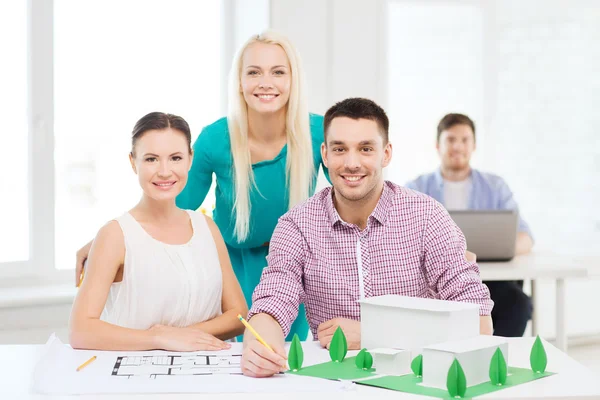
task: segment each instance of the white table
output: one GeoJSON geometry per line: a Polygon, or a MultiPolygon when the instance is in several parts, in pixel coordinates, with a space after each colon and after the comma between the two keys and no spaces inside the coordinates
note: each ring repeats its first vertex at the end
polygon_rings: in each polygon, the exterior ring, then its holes
{"type": "Polygon", "coordinates": [[[546,279],[555,280],[556,284],[556,344],[558,348],[566,352],[567,346],[566,315],[565,317],[566,300],[565,280],[569,278],[585,278],[588,274],[588,268],[600,264],[600,257],[580,256],[569,256],[557,254],[534,252],[530,254],[515,257],[510,262],[478,262],[482,280],[487,281],[522,280],[531,280],[532,284],[531,291],[534,308],[534,315],[532,319],[532,329],[534,337],[539,331],[537,323],[539,318],[535,316],[535,310],[539,309],[536,305],[536,296],[538,279],[546,279]]]}
{"type": "MultiPolygon", "coordinates": [[[[480,398],[497,399],[501,398],[522,399],[588,399],[600,397],[600,384],[592,372],[547,342],[544,342],[548,358],[547,371],[557,372],[557,375],[552,376],[485,395],[480,398]]],[[[31,393],[29,389],[32,383],[31,375],[42,347],[41,345],[2,345],[0,349],[0,398],[13,399],[31,398],[36,399],[73,399],[73,396],[45,396],[31,393]]],[[[296,393],[292,391],[284,393],[272,393],[170,394],[149,394],[135,395],[135,399],[170,399],[174,398],[191,399],[208,398],[231,399],[247,399],[254,398],[280,400],[306,400],[310,398],[327,398],[336,397],[361,400],[368,398],[399,399],[410,399],[421,400],[429,398],[394,391],[351,384],[347,390],[339,392],[317,393],[296,393]]],[[[529,366],[529,352],[534,338],[510,338],[509,343],[509,365],[526,368],[529,366]]],[[[328,360],[327,351],[320,348],[317,342],[304,342],[305,365],[328,360]]],[[[92,395],[80,396],[84,399],[120,399],[131,398],[131,395],[92,395]]],[[[94,353],[89,350],[82,353],[94,353]]],[[[351,351],[349,355],[356,353],[351,351]]]]}

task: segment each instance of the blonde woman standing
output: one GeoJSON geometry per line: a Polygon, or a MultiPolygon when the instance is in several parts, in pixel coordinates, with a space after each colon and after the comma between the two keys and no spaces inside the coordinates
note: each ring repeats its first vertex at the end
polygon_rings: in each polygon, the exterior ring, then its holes
{"type": "MultiPolygon", "coordinates": [[[[224,238],[234,270],[248,303],[266,265],[270,239],[279,218],[293,206],[305,200],[314,193],[318,170],[322,162],[319,149],[323,139],[323,117],[308,113],[303,73],[298,54],[288,39],[271,30],[249,38],[234,58],[229,81],[229,111],[227,116],[204,128],[193,146],[195,155],[186,187],[177,198],[177,206],[186,209],[197,209],[203,202],[212,182],[213,173],[216,178],[216,203],[213,217],[224,238]]],[[[304,340],[308,332],[308,324],[302,307],[298,318],[293,325],[290,334],[297,333],[304,340]]],[[[76,281],[87,252],[85,247],[78,252],[76,281]]]]}

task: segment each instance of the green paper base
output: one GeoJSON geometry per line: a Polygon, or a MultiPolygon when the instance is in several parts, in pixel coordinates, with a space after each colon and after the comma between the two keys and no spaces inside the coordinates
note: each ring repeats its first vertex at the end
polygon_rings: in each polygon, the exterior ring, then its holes
{"type": "Polygon", "coordinates": [[[359,369],[355,364],[355,357],[351,357],[343,360],[341,363],[332,361],[307,367],[304,367],[297,371],[288,370],[286,373],[333,380],[353,380],[376,376],[373,368],[366,370],[359,369]]]}
{"type": "MultiPolygon", "coordinates": [[[[358,384],[377,387],[409,393],[446,399],[453,399],[446,390],[422,386],[422,378],[411,374],[400,376],[387,376],[355,382],[358,384]]],[[[464,398],[470,398],[494,392],[549,376],[555,374],[551,372],[535,373],[529,369],[513,367],[508,367],[508,374],[505,385],[499,386],[494,385],[490,382],[486,382],[472,387],[467,388],[464,398]]]]}

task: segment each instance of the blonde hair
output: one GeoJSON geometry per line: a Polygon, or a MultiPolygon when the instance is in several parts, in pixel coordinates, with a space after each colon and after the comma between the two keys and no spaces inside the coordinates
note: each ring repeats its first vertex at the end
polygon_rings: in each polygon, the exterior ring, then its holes
{"type": "Polygon", "coordinates": [[[286,185],[289,189],[289,209],[308,198],[313,188],[314,166],[308,108],[306,100],[304,78],[299,56],[296,50],[286,37],[271,30],[268,30],[258,35],[253,35],[238,51],[234,58],[229,78],[229,103],[228,122],[234,171],[235,198],[233,212],[236,218],[234,232],[238,242],[244,241],[249,233],[249,224],[251,208],[250,201],[250,195],[251,185],[256,187],[252,168],[250,152],[248,142],[248,119],[247,104],[240,89],[241,85],[241,74],[243,54],[250,45],[257,42],[282,46],[288,58],[291,70],[291,80],[290,95],[286,108],[287,161],[286,166],[286,185]]]}

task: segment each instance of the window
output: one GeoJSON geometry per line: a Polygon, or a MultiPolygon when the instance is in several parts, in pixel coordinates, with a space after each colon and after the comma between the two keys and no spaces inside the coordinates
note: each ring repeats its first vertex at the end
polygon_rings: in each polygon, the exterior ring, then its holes
{"type": "MultiPolygon", "coordinates": [[[[93,237],[101,226],[135,206],[141,195],[141,190],[127,158],[131,145],[130,133],[136,121],[148,112],[159,111],[180,115],[188,121],[195,139],[203,127],[222,116],[221,91],[222,70],[220,48],[220,1],[184,1],[112,0],[95,1],[55,0],[54,16],[55,170],[55,217],[56,269],[73,268],[75,251],[93,237]]],[[[211,200],[207,199],[205,207],[212,207],[211,200]]]]}
{"type": "Polygon", "coordinates": [[[30,223],[29,212],[29,140],[27,110],[27,2],[16,1],[0,2],[0,51],[2,55],[2,74],[0,74],[0,108],[3,116],[0,137],[0,149],[2,149],[3,167],[3,181],[0,199],[0,267],[4,264],[28,260],[30,248],[29,227],[30,223]]]}

